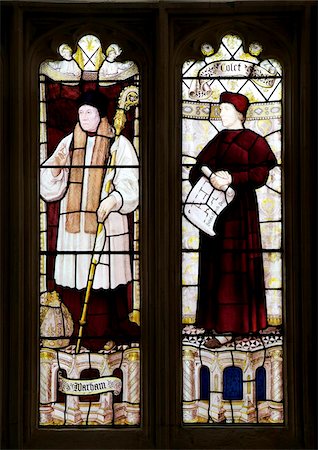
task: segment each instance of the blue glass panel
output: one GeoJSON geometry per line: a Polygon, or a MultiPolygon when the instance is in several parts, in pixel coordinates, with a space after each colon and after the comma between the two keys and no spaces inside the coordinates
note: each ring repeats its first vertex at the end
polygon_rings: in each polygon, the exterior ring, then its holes
{"type": "Polygon", "coordinates": [[[266,400],[266,371],[264,367],[259,367],[256,371],[256,400],[258,401],[262,400],[266,400]]]}
{"type": "Polygon", "coordinates": [[[208,368],[209,367],[203,366],[202,367],[200,371],[200,399],[203,400],[209,400],[210,392],[210,372],[208,368]]]}
{"type": "Polygon", "coordinates": [[[228,367],[224,370],[223,377],[223,396],[224,400],[241,400],[243,397],[243,380],[242,371],[240,368],[233,366],[228,367]]]}

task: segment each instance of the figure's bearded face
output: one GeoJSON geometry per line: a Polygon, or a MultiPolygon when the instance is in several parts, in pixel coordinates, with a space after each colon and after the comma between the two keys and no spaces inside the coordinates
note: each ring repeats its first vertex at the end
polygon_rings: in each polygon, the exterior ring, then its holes
{"type": "Polygon", "coordinates": [[[82,105],[79,109],[79,121],[82,129],[87,132],[95,132],[97,129],[100,122],[100,115],[98,109],[90,105],[82,105]]]}

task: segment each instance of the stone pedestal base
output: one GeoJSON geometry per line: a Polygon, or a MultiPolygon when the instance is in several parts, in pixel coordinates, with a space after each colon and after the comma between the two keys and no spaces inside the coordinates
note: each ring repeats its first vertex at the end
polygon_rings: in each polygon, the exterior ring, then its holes
{"type": "Polygon", "coordinates": [[[78,425],[82,424],[82,417],[78,402],[78,397],[71,397],[71,399],[66,399],[72,404],[66,406],[66,425],[78,425]]]}
{"type": "Polygon", "coordinates": [[[271,401],[269,405],[270,413],[269,422],[272,423],[283,423],[284,420],[283,415],[283,405],[278,403],[272,402],[271,401]]]}
{"type": "Polygon", "coordinates": [[[192,401],[194,402],[184,402],[183,405],[183,422],[186,423],[196,423],[197,421],[197,405],[196,401],[192,401]]]}
{"type": "Polygon", "coordinates": [[[100,424],[105,425],[109,425],[112,423],[113,413],[112,408],[111,410],[102,408],[99,408],[97,412],[97,422],[100,424]]]}
{"type": "Polygon", "coordinates": [[[254,405],[253,404],[250,400],[247,400],[244,404],[240,412],[241,414],[240,418],[240,422],[245,423],[255,423],[257,420],[256,410],[254,405]]]}
{"type": "Polygon", "coordinates": [[[51,425],[54,423],[53,419],[53,415],[54,409],[51,404],[47,405],[41,405],[39,409],[40,415],[39,421],[40,425],[51,425]]]}
{"type": "Polygon", "coordinates": [[[206,400],[200,400],[197,405],[197,422],[200,423],[208,423],[209,419],[209,409],[208,411],[209,406],[209,402],[206,400]]]}
{"type": "Polygon", "coordinates": [[[140,423],[140,408],[139,404],[134,405],[130,405],[130,404],[126,406],[127,415],[126,424],[129,425],[139,425],[140,423]]]}

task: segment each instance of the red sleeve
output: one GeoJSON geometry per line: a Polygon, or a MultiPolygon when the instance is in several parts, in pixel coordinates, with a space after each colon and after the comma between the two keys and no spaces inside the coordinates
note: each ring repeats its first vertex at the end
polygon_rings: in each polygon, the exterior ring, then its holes
{"type": "Polygon", "coordinates": [[[269,146],[267,142],[263,137],[259,136],[255,141],[251,148],[248,151],[248,165],[241,171],[232,173],[232,185],[234,188],[244,184],[248,184],[255,188],[261,187],[266,183],[270,169],[277,165],[277,161],[275,156],[269,146]]]}
{"type": "Polygon", "coordinates": [[[199,180],[202,175],[201,167],[204,165],[208,166],[213,172],[215,169],[215,164],[216,152],[218,141],[220,137],[220,133],[212,139],[202,150],[197,157],[197,162],[192,168],[189,175],[189,180],[192,186],[199,180]]]}

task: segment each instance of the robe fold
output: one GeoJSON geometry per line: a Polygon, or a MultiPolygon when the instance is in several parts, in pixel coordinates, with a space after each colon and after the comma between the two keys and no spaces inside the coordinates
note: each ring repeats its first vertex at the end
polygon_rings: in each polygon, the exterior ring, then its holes
{"type": "Polygon", "coordinates": [[[257,199],[255,190],[266,183],[269,172],[277,163],[276,158],[265,139],[251,130],[241,129],[239,130],[223,130],[211,141],[206,146],[197,157],[197,161],[190,173],[189,179],[193,186],[202,175],[201,167],[206,164],[213,172],[221,170],[228,171],[232,176],[232,187],[235,191],[235,199],[222,211],[215,224],[216,236],[211,237],[200,231],[199,285],[196,325],[207,330],[214,330],[220,333],[228,332],[237,333],[255,332],[267,326],[264,277],[257,199]]]}

